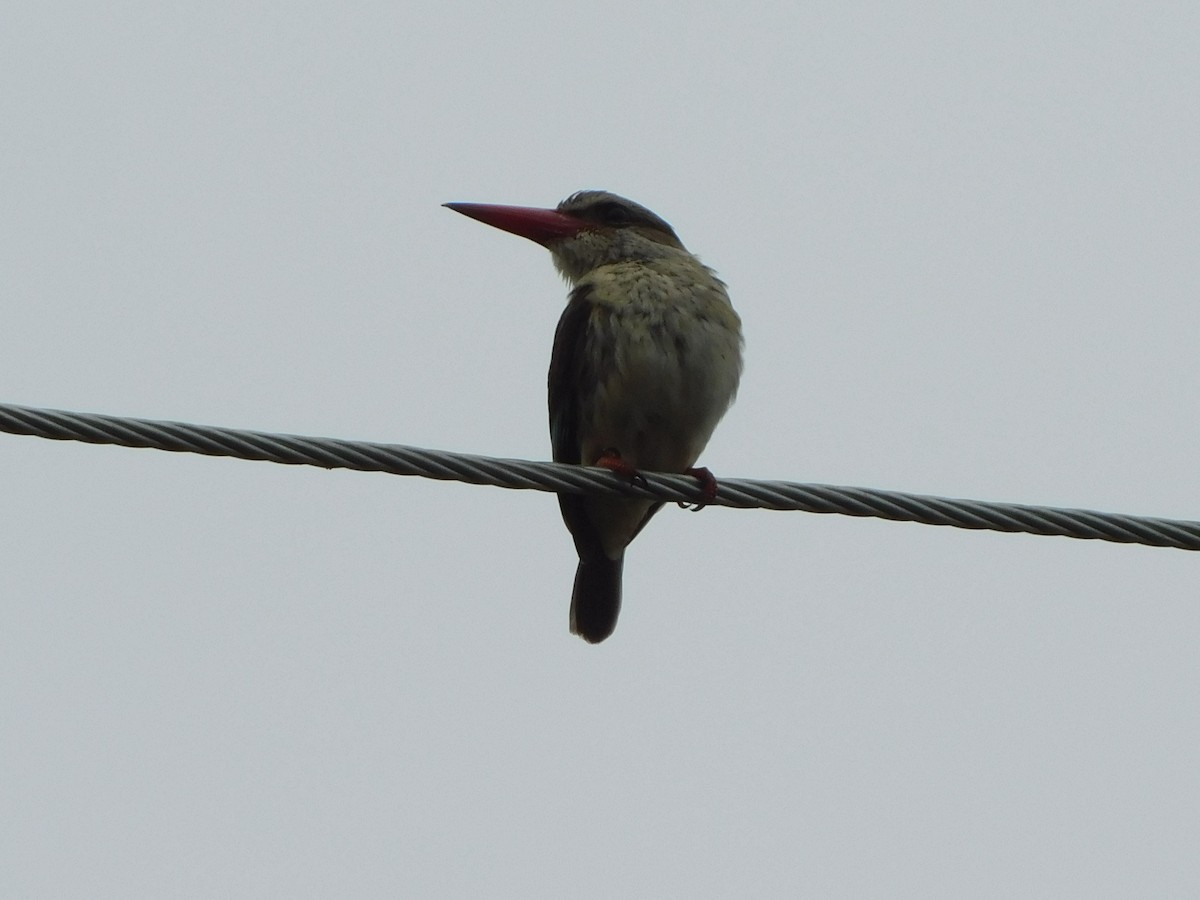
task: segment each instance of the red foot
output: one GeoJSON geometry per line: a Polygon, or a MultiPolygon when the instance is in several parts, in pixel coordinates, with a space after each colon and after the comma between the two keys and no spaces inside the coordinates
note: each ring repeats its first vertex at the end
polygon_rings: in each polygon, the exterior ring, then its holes
{"type": "Polygon", "coordinates": [[[601,451],[601,456],[594,462],[595,466],[605,468],[619,475],[626,477],[634,484],[645,487],[647,483],[645,479],[635,467],[622,459],[619,451],[615,448],[606,448],[601,451]]]}
{"type": "Polygon", "coordinates": [[[685,474],[693,476],[699,483],[704,501],[691,507],[685,503],[678,504],[683,508],[698,511],[704,508],[706,504],[716,500],[718,489],[718,482],[707,467],[693,467],[685,470],[685,474]]]}

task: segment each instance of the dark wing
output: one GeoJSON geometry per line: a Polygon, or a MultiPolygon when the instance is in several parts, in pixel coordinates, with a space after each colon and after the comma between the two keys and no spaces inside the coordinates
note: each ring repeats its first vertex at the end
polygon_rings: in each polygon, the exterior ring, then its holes
{"type": "MultiPolygon", "coordinates": [[[[558,463],[581,464],[582,435],[582,406],[587,386],[595,381],[596,373],[585,352],[593,309],[590,288],[582,287],[573,290],[557,326],[548,378],[549,418],[553,459],[558,463]]],[[[599,535],[588,514],[585,494],[562,493],[558,495],[560,508],[565,524],[572,535],[581,561],[597,561],[605,559],[599,535]]]]}
{"type": "Polygon", "coordinates": [[[579,464],[582,441],[579,431],[580,427],[582,395],[581,386],[595,376],[587,362],[585,351],[588,335],[588,328],[593,306],[590,298],[591,290],[585,287],[573,290],[557,325],[548,378],[549,421],[552,446],[552,458],[558,462],[579,464]]]}

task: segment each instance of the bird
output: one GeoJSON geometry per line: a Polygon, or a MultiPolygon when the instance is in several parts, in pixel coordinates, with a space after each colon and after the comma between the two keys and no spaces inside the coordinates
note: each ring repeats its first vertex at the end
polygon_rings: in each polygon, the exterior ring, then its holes
{"type": "MultiPolygon", "coordinates": [[[[718,423],[735,399],[743,367],[742,321],[733,309],[725,283],[685,247],[670,224],[642,205],[601,189],[576,192],[551,209],[461,202],[443,204],[456,212],[545,246],[571,290],[555,332],[548,377],[548,407],[553,460],[563,463],[604,467],[636,481],[642,471],[686,473],[698,478],[705,500],[715,499],[718,483],[708,470],[694,466],[718,423]]],[[[573,539],[579,559],[572,591],[569,622],[571,632],[595,645],[614,632],[621,607],[623,562],[626,548],[663,504],[659,501],[559,493],[561,515],[573,539]]]]}

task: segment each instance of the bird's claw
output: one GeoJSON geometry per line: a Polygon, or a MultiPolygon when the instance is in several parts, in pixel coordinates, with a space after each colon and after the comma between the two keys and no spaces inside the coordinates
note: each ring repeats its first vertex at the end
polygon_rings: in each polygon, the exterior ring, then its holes
{"type": "Polygon", "coordinates": [[[704,467],[693,467],[686,469],[685,473],[697,479],[702,493],[703,501],[694,505],[681,501],[677,502],[680,507],[694,512],[704,509],[706,505],[717,499],[718,485],[717,481],[710,471],[704,467]]]}
{"type": "Polygon", "coordinates": [[[624,460],[617,448],[607,448],[602,451],[600,457],[595,461],[594,466],[605,468],[617,474],[628,478],[632,484],[644,488],[648,488],[648,483],[644,476],[632,465],[624,460]]]}
{"type": "MultiPolygon", "coordinates": [[[[629,479],[632,484],[645,488],[649,486],[647,481],[637,468],[623,459],[617,448],[605,448],[594,463],[595,466],[604,468],[629,479]]],[[[676,502],[680,507],[692,511],[699,511],[717,498],[718,484],[716,479],[706,467],[694,467],[684,470],[686,474],[698,479],[702,501],[693,505],[683,501],[676,502]]]]}

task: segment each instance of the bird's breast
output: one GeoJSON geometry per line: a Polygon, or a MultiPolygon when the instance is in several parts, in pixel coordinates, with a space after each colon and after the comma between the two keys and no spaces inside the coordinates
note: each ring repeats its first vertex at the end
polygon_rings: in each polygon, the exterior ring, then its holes
{"type": "Polygon", "coordinates": [[[589,461],[613,446],[629,464],[650,471],[681,471],[693,465],[736,393],[741,367],[741,324],[721,283],[696,261],[694,267],[650,266],[630,263],[606,267],[590,275],[592,307],[585,349],[595,381],[581,399],[581,458],[589,461]]]}

